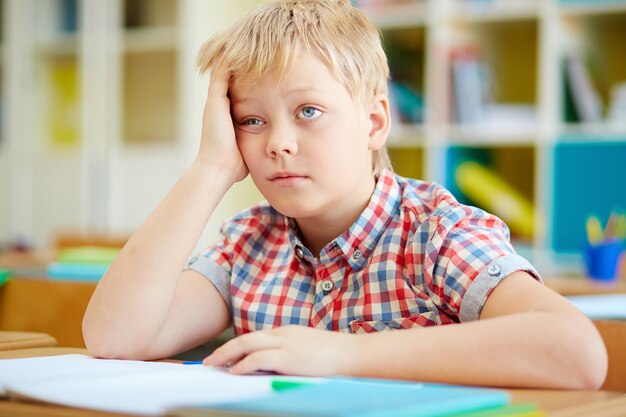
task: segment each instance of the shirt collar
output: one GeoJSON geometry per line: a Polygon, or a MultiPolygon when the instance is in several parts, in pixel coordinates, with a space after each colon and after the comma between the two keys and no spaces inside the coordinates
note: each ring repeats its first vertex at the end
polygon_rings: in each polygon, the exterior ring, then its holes
{"type": "MultiPolygon", "coordinates": [[[[378,177],[376,186],[368,204],[357,220],[353,223],[349,229],[327,245],[322,251],[321,260],[325,257],[334,258],[333,251],[339,250],[346,258],[353,270],[359,270],[364,266],[390,221],[399,209],[401,201],[400,187],[393,173],[384,168],[378,177]]],[[[285,217],[285,221],[289,231],[290,241],[298,257],[311,261],[315,261],[315,257],[301,242],[301,234],[294,219],[285,217]]]]}
{"type": "Polygon", "coordinates": [[[375,248],[381,236],[387,228],[388,224],[399,209],[401,201],[400,187],[391,171],[384,169],[379,175],[375,189],[366,208],[348,230],[338,237],[335,241],[348,260],[353,270],[359,270],[365,265],[371,253],[375,248]]]}

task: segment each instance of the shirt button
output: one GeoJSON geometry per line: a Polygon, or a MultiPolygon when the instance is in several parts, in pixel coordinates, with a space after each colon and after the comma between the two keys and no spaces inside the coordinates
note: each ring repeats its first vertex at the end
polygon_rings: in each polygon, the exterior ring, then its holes
{"type": "Polygon", "coordinates": [[[353,255],[353,259],[356,260],[360,259],[361,255],[361,251],[357,249],[357,250],[354,251],[353,255]]]}
{"type": "Polygon", "coordinates": [[[301,247],[299,246],[297,246],[295,250],[296,256],[300,259],[302,259],[304,257],[304,253],[301,247]]]}
{"type": "Polygon", "coordinates": [[[333,282],[329,280],[327,280],[322,282],[322,289],[326,292],[328,292],[332,290],[334,286],[333,282]]]}
{"type": "Polygon", "coordinates": [[[498,265],[494,264],[492,264],[488,269],[487,271],[489,275],[494,276],[499,276],[501,272],[500,268],[498,265]]]}

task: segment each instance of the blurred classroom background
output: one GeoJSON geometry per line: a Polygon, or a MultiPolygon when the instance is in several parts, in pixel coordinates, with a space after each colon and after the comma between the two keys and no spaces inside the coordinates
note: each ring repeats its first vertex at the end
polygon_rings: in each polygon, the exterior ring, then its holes
{"type": "MultiPolygon", "coordinates": [[[[398,174],[442,183],[463,202],[482,207],[502,217],[510,226],[515,247],[548,275],[582,275],[582,250],[587,241],[587,219],[592,213],[603,223],[626,206],[626,0],[352,0],[380,25],[392,72],[391,94],[395,124],[387,145],[398,174]]],[[[194,158],[198,146],[202,112],[208,80],[198,75],[195,65],[197,51],[204,41],[262,0],[4,0],[0,2],[1,21],[0,102],[0,249],[8,253],[30,253],[30,262],[0,263],[0,268],[28,268],[40,252],[44,263],[59,258],[59,249],[81,245],[119,246],[143,221],[194,158]]],[[[218,236],[219,224],[229,216],[263,198],[248,179],[231,190],[208,225],[196,249],[204,247],[218,236]]],[[[107,261],[111,253],[100,254],[96,258],[107,261]]],[[[64,254],[69,258],[90,254],[64,254]]]]}

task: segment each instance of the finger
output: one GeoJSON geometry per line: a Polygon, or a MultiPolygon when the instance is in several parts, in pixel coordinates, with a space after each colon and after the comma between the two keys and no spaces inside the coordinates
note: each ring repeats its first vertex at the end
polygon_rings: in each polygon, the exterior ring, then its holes
{"type": "Polygon", "coordinates": [[[215,350],[211,355],[206,358],[204,362],[209,365],[216,366],[223,366],[229,363],[233,364],[237,362],[245,356],[253,352],[261,350],[274,348],[278,347],[278,338],[273,336],[270,332],[258,331],[240,336],[227,342],[215,350]]]}
{"type": "Polygon", "coordinates": [[[259,371],[267,372],[270,371],[279,372],[282,366],[280,356],[280,351],[276,349],[266,349],[262,350],[256,351],[246,356],[230,368],[228,372],[235,374],[250,374],[259,371]]]}
{"type": "Polygon", "coordinates": [[[213,68],[210,75],[209,90],[209,94],[214,93],[221,97],[227,97],[229,85],[230,74],[226,71],[219,68],[213,68]]]}

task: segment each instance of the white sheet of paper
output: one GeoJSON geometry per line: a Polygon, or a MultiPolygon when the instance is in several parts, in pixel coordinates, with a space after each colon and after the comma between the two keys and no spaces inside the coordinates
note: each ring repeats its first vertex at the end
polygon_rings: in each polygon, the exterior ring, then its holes
{"type": "Polygon", "coordinates": [[[0,394],[5,395],[7,385],[19,383],[26,383],[34,381],[42,382],[46,380],[73,377],[88,377],[121,374],[127,374],[134,371],[142,372],[150,368],[161,369],[165,367],[176,366],[176,364],[152,362],[113,360],[97,360],[85,355],[72,354],[56,356],[4,360],[0,360],[0,394]]]}
{"type": "Polygon", "coordinates": [[[605,295],[596,295],[570,296],[566,298],[590,318],[595,319],[626,319],[626,294],[609,294],[605,295]]]}
{"type": "Polygon", "coordinates": [[[237,376],[209,367],[157,362],[125,361],[95,359],[80,355],[65,355],[53,357],[6,360],[0,360],[0,382],[9,394],[68,406],[115,412],[149,415],[158,415],[173,407],[214,404],[272,395],[271,383],[272,377],[267,375],[237,376]]]}

